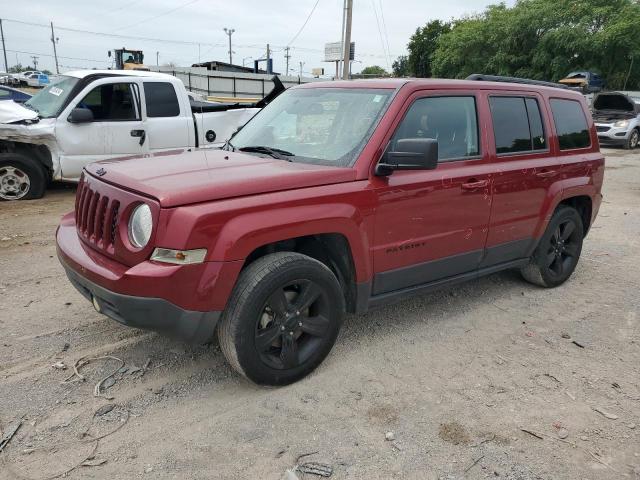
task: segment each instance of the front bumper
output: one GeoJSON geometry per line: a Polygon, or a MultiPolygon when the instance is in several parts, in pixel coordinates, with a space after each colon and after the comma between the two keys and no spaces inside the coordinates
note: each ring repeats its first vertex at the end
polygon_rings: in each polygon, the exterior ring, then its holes
{"type": "Polygon", "coordinates": [[[598,131],[597,134],[600,144],[605,145],[624,145],[627,141],[632,130],[627,127],[614,127],[613,124],[600,124],[596,123],[596,127],[598,131]]]}
{"type": "Polygon", "coordinates": [[[78,236],[73,213],[64,216],[56,233],[57,254],[72,284],[90,301],[95,301],[100,312],[125,325],[157,331],[192,342],[207,342],[212,336],[218,319],[223,311],[243,262],[207,262],[189,265],[170,265],[147,261],[131,267],[118,262],[84,244],[78,236]]]}
{"type": "Polygon", "coordinates": [[[68,267],[61,259],[68,278],[74,287],[93,304],[97,311],[126,326],[156,331],[192,343],[205,343],[213,338],[215,328],[221,313],[217,311],[203,312],[185,310],[165,300],[158,298],[141,297],[119,294],[106,289],[86,279],[68,267]]]}

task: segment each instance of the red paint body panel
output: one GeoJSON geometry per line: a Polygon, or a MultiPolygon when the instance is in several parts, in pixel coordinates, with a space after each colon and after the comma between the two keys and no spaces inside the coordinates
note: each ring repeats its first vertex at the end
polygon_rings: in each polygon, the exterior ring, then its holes
{"type": "Polygon", "coordinates": [[[245,259],[257,248],[277,241],[314,234],[331,233],[343,235],[351,250],[357,283],[371,282],[377,274],[477,251],[479,265],[488,248],[541,236],[558,202],[576,196],[587,196],[592,200],[592,222],[600,205],[605,160],[599,151],[595,129],[583,97],[573,92],[538,86],[445,80],[375,80],[306,84],[297,88],[386,88],[395,90],[395,96],[353,166],[344,168],[310,165],[223,151],[206,150],[123,162],[112,161],[88,167],[87,184],[121,200],[124,215],[119,218],[119,240],[111,251],[101,249],[77,234],[74,215],[65,216],[57,234],[59,256],[72,268],[95,283],[119,293],[164,298],[184,308],[201,311],[223,309],[245,259]],[[374,170],[403,115],[417,97],[444,95],[473,95],[476,99],[481,150],[478,158],[440,163],[435,170],[397,171],[386,177],[374,176],[374,170]],[[538,98],[549,145],[549,151],[519,155],[497,155],[489,102],[489,95],[523,95],[538,98]],[[560,152],[548,99],[565,98],[581,101],[588,122],[592,145],[587,149],[560,152]],[[126,236],[127,214],[134,206],[142,201],[151,204],[155,228],[148,248],[133,251],[126,236]],[[152,247],[182,249],[207,248],[206,262],[198,265],[174,266],[148,261],[152,247]],[[481,188],[466,191],[460,185],[477,181],[486,182],[481,188]],[[108,171],[101,179],[96,175],[99,167],[108,171]]]}

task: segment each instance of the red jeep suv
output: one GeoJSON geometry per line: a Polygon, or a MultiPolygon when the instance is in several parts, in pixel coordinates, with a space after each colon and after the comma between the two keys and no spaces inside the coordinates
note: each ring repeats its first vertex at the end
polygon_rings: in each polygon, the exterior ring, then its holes
{"type": "Polygon", "coordinates": [[[207,342],[217,333],[223,353],[236,370],[258,384],[284,385],[302,378],[320,364],[334,345],[345,312],[360,313],[402,298],[510,268],[519,268],[526,280],[542,287],[555,287],[565,282],[576,268],[584,239],[600,207],[604,167],[595,128],[581,94],[531,81],[509,82],[495,76],[491,81],[417,80],[393,79],[305,84],[288,90],[263,109],[220,150],[197,150],[102,162],[87,166],[77,192],[75,211],[64,216],[57,231],[58,256],[71,282],[100,312],[123,324],[173,334],[194,342],[207,342]]]}

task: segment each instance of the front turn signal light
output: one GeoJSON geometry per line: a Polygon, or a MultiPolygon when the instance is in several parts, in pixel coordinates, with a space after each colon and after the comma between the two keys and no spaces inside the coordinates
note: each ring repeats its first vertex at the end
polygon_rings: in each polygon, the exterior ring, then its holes
{"type": "Polygon", "coordinates": [[[155,248],[151,256],[151,260],[166,263],[183,265],[184,264],[195,264],[204,262],[207,253],[207,249],[179,250],[160,248],[155,248]]]}

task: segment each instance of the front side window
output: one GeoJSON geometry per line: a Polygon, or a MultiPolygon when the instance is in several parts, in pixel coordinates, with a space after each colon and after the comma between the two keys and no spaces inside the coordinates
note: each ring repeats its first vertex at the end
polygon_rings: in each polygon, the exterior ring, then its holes
{"type": "Polygon", "coordinates": [[[540,111],[537,100],[523,97],[498,97],[494,96],[489,99],[493,123],[496,146],[496,153],[500,154],[528,152],[547,149],[547,143],[540,111]]]}
{"type": "Polygon", "coordinates": [[[438,140],[438,160],[462,159],[479,155],[478,128],[475,98],[470,96],[455,96],[451,97],[429,97],[416,100],[410,107],[391,140],[391,149],[399,139],[419,138],[428,138],[438,140]]]}
{"type": "Polygon", "coordinates": [[[177,96],[174,88],[172,84],[167,82],[144,82],[145,101],[147,116],[151,118],[156,117],[174,117],[179,115],[180,109],[177,96]]]}
{"type": "Polygon", "coordinates": [[[324,88],[297,88],[284,92],[262,110],[231,139],[229,148],[256,152],[256,147],[265,147],[287,152],[286,160],[337,166],[350,166],[366,143],[386,108],[393,93],[392,89],[324,88]]]}
{"type": "Polygon", "coordinates": [[[551,99],[550,103],[558,137],[560,150],[567,150],[590,147],[591,143],[588,126],[581,104],[575,100],[551,99]]]}
{"type": "Polygon", "coordinates": [[[127,83],[116,83],[97,86],[92,90],[78,103],[77,108],[87,108],[93,112],[94,121],[116,121],[139,120],[136,98],[134,95],[134,85],[127,83]]]}

